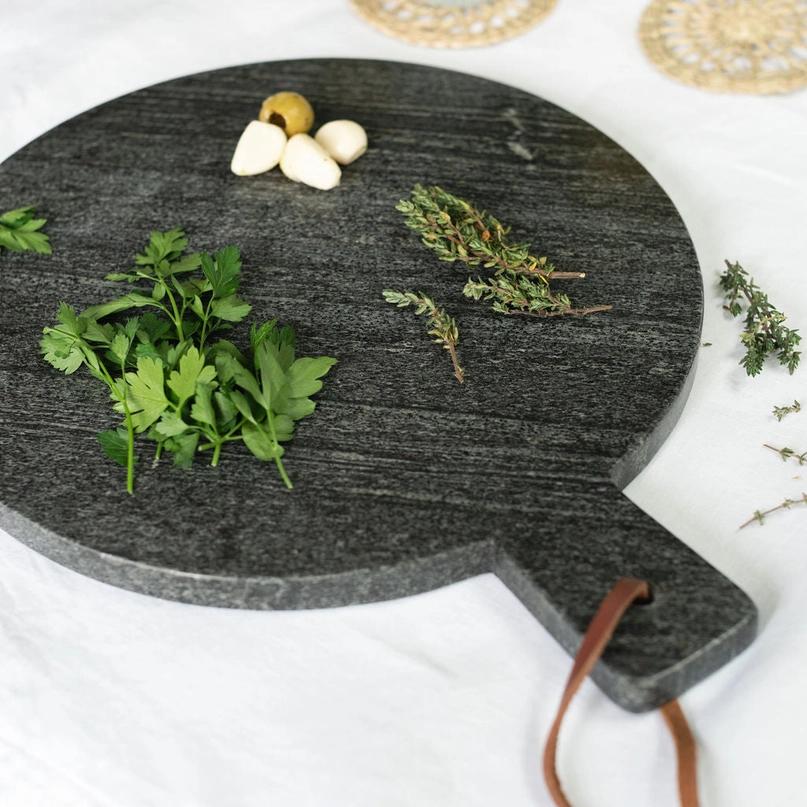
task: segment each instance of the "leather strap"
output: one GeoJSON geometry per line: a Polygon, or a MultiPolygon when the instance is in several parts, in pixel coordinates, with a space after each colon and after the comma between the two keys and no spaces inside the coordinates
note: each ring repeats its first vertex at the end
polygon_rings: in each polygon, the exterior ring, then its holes
{"type": "MultiPolygon", "coordinates": [[[[645,581],[627,577],[619,579],[612,589],[604,599],[588,627],[577,654],[545,746],[543,761],[543,770],[547,787],[557,807],[572,807],[561,787],[556,768],[556,756],[558,737],[563,719],[572,699],[582,683],[596,665],[623,616],[634,602],[650,600],[650,587],[645,581]]],[[[679,796],[682,807],[699,807],[697,786],[696,744],[686,719],[677,701],[673,700],[661,707],[661,711],[675,743],[678,768],[678,784],[679,796]]]]}
{"type": "Polygon", "coordinates": [[[677,760],[679,797],[682,807],[698,807],[699,803],[697,783],[697,749],[695,740],[685,716],[677,700],[673,700],[661,706],[661,712],[675,743],[677,760]]]}

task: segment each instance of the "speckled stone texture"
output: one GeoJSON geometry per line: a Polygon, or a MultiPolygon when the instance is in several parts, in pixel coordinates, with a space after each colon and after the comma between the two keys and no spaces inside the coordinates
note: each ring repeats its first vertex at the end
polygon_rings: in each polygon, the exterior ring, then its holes
{"type": "Polygon", "coordinates": [[[637,162],[600,132],[550,103],[496,83],[437,69],[385,62],[308,60],[252,65],[197,75],[143,90],[83,114],[27,146],[0,167],[0,208],[33,202],[48,219],[53,257],[3,254],[0,321],[0,523],[16,537],[59,562],[104,581],[148,594],[201,604],[248,608],[308,608],[367,602],[415,593],[488,571],[496,572],[570,653],[603,596],[619,575],[642,576],[652,584],[656,600],[629,613],[593,677],[609,696],[629,710],[645,710],[677,695],[737,654],[754,637],[756,609],[739,589],[626,499],[619,490],[639,471],[669,432],[684,403],[700,333],[703,288],[688,232],[667,196],[637,162]],[[241,448],[228,449],[218,470],[199,462],[188,473],[151,465],[147,448],[142,449],[135,497],[125,495],[123,471],[103,457],[94,435],[115,422],[105,392],[85,372],[66,379],[39,360],[37,338],[61,299],[81,307],[115,295],[121,287],[102,281],[105,272],[125,269],[152,229],[183,225],[199,250],[237,243],[244,255],[244,295],[255,305],[254,319],[276,316],[296,326],[302,351],[339,356],[313,417],[301,423],[286,460],[296,490],[283,490],[273,466],[259,463],[241,448]],[[503,317],[461,297],[464,268],[438,262],[403,225],[393,206],[418,181],[438,183],[494,212],[565,270],[586,270],[588,278],[563,284],[579,304],[613,303],[614,312],[578,319],[535,320],[503,317]],[[326,194],[289,182],[279,173],[240,179],[227,170],[234,145],[266,94],[285,88],[308,95],[320,120],[355,118],[369,130],[370,150],[343,173],[343,184],[326,194]],[[422,319],[383,303],[384,287],[423,289],[459,318],[467,382],[461,388],[452,377],[447,355],[427,340],[422,319]]]}

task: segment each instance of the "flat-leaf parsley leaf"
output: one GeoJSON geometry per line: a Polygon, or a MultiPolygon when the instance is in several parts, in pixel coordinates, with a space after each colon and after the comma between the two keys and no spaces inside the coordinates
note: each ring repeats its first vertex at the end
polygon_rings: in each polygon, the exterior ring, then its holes
{"type": "Polygon", "coordinates": [[[45,218],[37,218],[33,207],[28,206],[15,209],[0,215],[0,247],[16,252],[31,251],[36,253],[50,255],[52,251],[48,236],[41,231],[46,222],[45,218]]]}

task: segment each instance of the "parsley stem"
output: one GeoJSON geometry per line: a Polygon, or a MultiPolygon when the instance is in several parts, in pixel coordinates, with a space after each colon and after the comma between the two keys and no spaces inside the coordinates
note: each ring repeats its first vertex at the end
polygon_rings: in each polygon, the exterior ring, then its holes
{"type": "Polygon", "coordinates": [[[275,459],[275,463],[277,467],[280,476],[285,485],[289,490],[293,489],[293,484],[288,476],[283,463],[280,457],[276,455],[275,459]]]}
{"type": "Polygon", "coordinates": [[[286,486],[289,490],[293,489],[293,485],[286,471],[280,455],[281,447],[277,438],[274,422],[274,418],[270,406],[267,410],[267,423],[269,427],[270,436],[274,444],[276,452],[274,458],[279,475],[286,486]]]}
{"type": "Polygon", "coordinates": [[[125,419],[127,430],[127,491],[131,496],[134,492],[134,433],[131,415],[125,403],[125,419]]]}
{"type": "Polygon", "coordinates": [[[122,396],[119,390],[109,372],[103,363],[99,361],[99,368],[113,396],[119,400],[123,406],[124,412],[125,423],[127,431],[127,491],[131,496],[134,492],[134,433],[133,422],[126,398],[125,385],[125,366],[126,356],[121,359],[121,370],[124,387],[124,391],[122,396]]]}
{"type": "MultiPolygon", "coordinates": [[[[122,397],[122,402],[124,410],[127,433],[127,491],[131,496],[134,492],[134,428],[131,413],[128,406],[125,388],[122,397]]],[[[121,361],[121,376],[124,380],[125,386],[126,368],[125,366],[126,358],[125,354],[121,361]]]]}
{"type": "MultiPolygon", "coordinates": [[[[198,451],[204,451],[215,447],[216,441],[210,436],[208,432],[204,432],[208,437],[209,441],[198,446],[198,451]]],[[[225,442],[243,441],[243,437],[240,435],[235,436],[225,436],[219,439],[222,446],[225,442]]]]}
{"type": "Polygon", "coordinates": [[[282,449],[277,438],[272,409],[272,400],[267,387],[264,393],[266,400],[267,425],[268,425],[270,437],[274,445],[274,460],[279,474],[287,489],[291,490],[293,485],[287,474],[281,458],[282,449]]]}
{"type": "Polygon", "coordinates": [[[222,446],[222,442],[219,441],[214,444],[214,450],[212,459],[210,465],[216,467],[218,464],[222,446]]]}
{"type": "Polygon", "coordinates": [[[174,312],[175,320],[175,325],[177,330],[178,340],[183,343],[184,340],[184,331],[183,329],[182,318],[177,308],[176,303],[172,295],[168,292],[172,308],[174,312]]]}
{"type": "Polygon", "coordinates": [[[235,425],[224,435],[223,441],[234,440],[239,440],[244,439],[240,436],[232,437],[236,432],[240,430],[245,422],[245,418],[239,418],[235,425]]]}
{"type": "Polygon", "coordinates": [[[208,334],[207,332],[210,314],[213,301],[213,296],[208,301],[205,311],[202,326],[200,338],[200,351],[204,346],[206,337],[208,334]]]}
{"type": "Polygon", "coordinates": [[[184,334],[182,321],[182,317],[177,306],[176,301],[172,293],[167,284],[161,276],[159,279],[160,284],[164,289],[170,303],[173,314],[172,318],[177,332],[178,342],[184,342],[184,334]]]}

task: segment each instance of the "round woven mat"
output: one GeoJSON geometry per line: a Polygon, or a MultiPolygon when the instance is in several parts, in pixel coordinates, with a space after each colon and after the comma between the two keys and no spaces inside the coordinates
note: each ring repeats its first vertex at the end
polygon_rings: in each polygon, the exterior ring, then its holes
{"type": "Polygon", "coordinates": [[[352,5],[361,16],[384,33],[414,44],[443,48],[456,48],[486,46],[519,35],[543,19],[554,7],[556,0],[480,0],[476,3],[446,2],[423,0],[351,0],[352,5]]]}
{"type": "Polygon", "coordinates": [[[706,89],[729,92],[767,94],[788,92],[807,86],[807,0],[653,0],[642,16],[638,34],[648,56],[661,70],[680,81],[706,89]]]}

